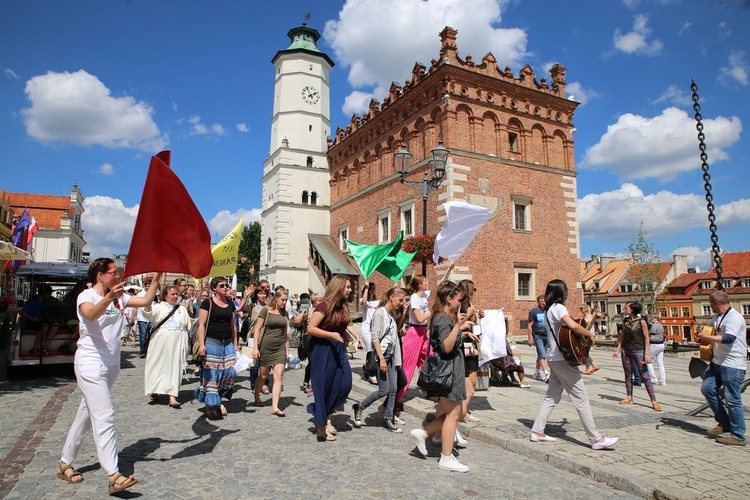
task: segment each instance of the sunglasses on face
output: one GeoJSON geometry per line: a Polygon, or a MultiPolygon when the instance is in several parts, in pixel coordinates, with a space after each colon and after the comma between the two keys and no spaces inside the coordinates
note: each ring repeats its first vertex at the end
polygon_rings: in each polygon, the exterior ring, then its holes
{"type": "Polygon", "coordinates": [[[229,284],[225,283],[221,283],[217,285],[217,288],[221,288],[221,289],[225,288],[229,288],[230,286],[229,284]]]}

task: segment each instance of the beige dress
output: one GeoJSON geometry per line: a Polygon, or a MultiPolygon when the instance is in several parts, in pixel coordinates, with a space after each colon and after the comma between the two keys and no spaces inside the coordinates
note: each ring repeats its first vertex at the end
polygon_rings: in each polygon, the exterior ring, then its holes
{"type": "Polygon", "coordinates": [[[263,308],[259,313],[259,317],[264,319],[264,323],[259,334],[259,347],[260,357],[259,366],[271,366],[286,363],[287,319],[285,315],[268,313],[267,309],[263,308]]]}
{"type": "MultiPolygon", "coordinates": [[[[176,397],[178,396],[181,384],[183,366],[186,359],[190,321],[187,310],[183,307],[179,307],[177,311],[156,331],[152,333],[149,343],[145,369],[145,394],[165,394],[176,397]]],[[[164,301],[153,305],[150,312],[143,311],[144,316],[155,326],[161,322],[172,311],[172,306],[164,301]]]]}

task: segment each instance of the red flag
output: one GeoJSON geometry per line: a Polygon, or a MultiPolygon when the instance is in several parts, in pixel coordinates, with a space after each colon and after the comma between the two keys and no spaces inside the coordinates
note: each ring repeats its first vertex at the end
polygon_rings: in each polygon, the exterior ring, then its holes
{"type": "Polygon", "coordinates": [[[34,235],[39,229],[36,219],[32,216],[30,225],[27,231],[25,248],[29,250],[34,235]]]}
{"type": "Polygon", "coordinates": [[[125,277],[154,271],[184,273],[197,277],[209,275],[213,262],[210,244],[210,233],[196,206],[182,183],[170,168],[170,151],[163,151],[152,157],[145,185],[123,276],[125,277]]]}

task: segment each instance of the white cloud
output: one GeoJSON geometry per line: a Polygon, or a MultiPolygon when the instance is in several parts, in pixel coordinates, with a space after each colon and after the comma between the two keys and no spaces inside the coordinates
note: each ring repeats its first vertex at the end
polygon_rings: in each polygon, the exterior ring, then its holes
{"type": "Polygon", "coordinates": [[[90,252],[92,260],[99,257],[110,257],[115,254],[128,253],[139,206],[127,207],[118,199],[105,196],[90,196],[84,200],[84,212],[82,218],[82,227],[85,232],[86,245],[84,250],[90,252]]]}
{"type": "Polygon", "coordinates": [[[728,27],[726,22],[721,22],[718,27],[719,35],[718,37],[720,41],[729,38],[732,34],[732,30],[728,27]]]}
{"type": "MultiPolygon", "coordinates": [[[[598,143],[586,150],[583,161],[578,165],[583,169],[605,169],[624,178],[634,179],[652,177],[667,181],[672,179],[680,173],[699,168],[695,123],[685,111],[670,106],[660,115],[650,118],[628,113],[620,116],[616,123],[608,126],[607,131],[600,139],[598,143]]],[[[714,119],[703,119],[706,136],[709,137],[707,154],[713,163],[725,160],[729,157],[724,149],[738,141],[742,130],[741,120],[736,116],[729,118],[720,116],[714,119]]]]}
{"type": "Polygon", "coordinates": [[[687,22],[687,21],[682,23],[682,26],[678,33],[678,35],[682,35],[685,32],[691,28],[692,24],[691,22],[687,22]]]}
{"type": "MultiPolygon", "coordinates": [[[[348,0],[339,12],[339,19],[327,21],[323,34],[331,46],[340,65],[349,69],[348,81],[357,91],[372,92],[379,100],[385,95],[393,80],[402,84],[410,75],[410,71],[417,60],[428,66],[433,58],[437,58],[440,48],[439,33],[446,25],[458,30],[457,46],[462,58],[470,54],[477,63],[491,50],[501,66],[518,66],[527,54],[527,36],[523,29],[497,27],[501,20],[501,12],[510,0],[473,0],[469,7],[464,0],[348,0]]],[[[352,106],[357,98],[348,100],[347,112],[362,112],[367,107],[356,109],[352,106]]]]}
{"type": "Polygon", "coordinates": [[[112,165],[108,163],[104,163],[95,171],[98,173],[104,175],[114,175],[115,171],[115,169],[112,165]]]}
{"type": "Polygon", "coordinates": [[[573,96],[574,100],[578,102],[583,106],[590,100],[601,96],[601,94],[597,92],[592,89],[588,89],[582,86],[580,82],[576,81],[566,85],[566,93],[573,96]]]}
{"type": "Polygon", "coordinates": [[[747,86],[749,81],[750,67],[746,58],[744,51],[733,51],[729,57],[728,66],[720,68],[720,74],[717,78],[720,82],[727,83],[736,82],[743,86],[747,86]]]}
{"type": "Polygon", "coordinates": [[[653,31],[647,27],[648,15],[636,15],[634,21],[632,31],[621,35],[619,28],[615,30],[613,41],[616,49],[629,54],[652,56],[658,55],[661,51],[663,47],[663,43],[658,39],[650,41],[646,40],[653,31]]]}
{"type": "MultiPolygon", "coordinates": [[[[211,135],[222,136],[226,135],[226,130],[224,126],[218,123],[215,123],[209,127],[201,122],[201,117],[198,115],[192,115],[186,121],[193,126],[189,131],[189,135],[211,135]]],[[[178,122],[183,122],[183,120],[179,120],[178,122]]]]}
{"type": "Polygon", "coordinates": [[[623,3],[627,8],[632,9],[636,8],[638,5],[643,0],[623,0],[623,3]]]}
{"type": "MultiPolygon", "coordinates": [[[[707,225],[705,202],[705,198],[696,194],[678,194],[665,190],[646,196],[638,186],[631,183],[625,183],[617,190],[587,195],[578,201],[578,212],[582,237],[618,240],[629,239],[637,230],[642,220],[644,231],[649,234],[664,237],[707,225]]],[[[750,223],[750,199],[742,199],[716,207],[717,223],[723,227],[750,223]]]]}
{"type": "MultiPolygon", "coordinates": [[[[678,85],[671,84],[662,94],[651,102],[651,104],[656,104],[665,103],[676,106],[683,107],[692,107],[693,102],[691,95],[688,91],[677,86],[678,85]]],[[[704,98],[701,102],[705,102],[704,98]]]]}
{"type": "Polygon", "coordinates": [[[207,223],[212,235],[212,239],[217,241],[233,229],[240,219],[244,217],[244,224],[246,225],[256,221],[260,223],[261,219],[262,209],[258,208],[248,209],[241,208],[232,213],[228,210],[223,210],[219,212],[207,223]]]}
{"type": "Polygon", "coordinates": [[[244,133],[249,132],[249,128],[247,124],[243,123],[237,123],[236,126],[237,130],[240,132],[244,133]]]}
{"type": "Polygon", "coordinates": [[[4,72],[7,78],[13,80],[19,80],[20,78],[13,70],[9,68],[4,68],[4,72]]]}
{"type": "Polygon", "coordinates": [[[31,78],[26,82],[25,91],[32,106],[21,111],[29,135],[42,143],[67,142],[86,147],[100,145],[109,148],[121,148],[136,149],[147,152],[155,152],[165,149],[166,137],[160,135],[158,127],[152,117],[155,110],[145,102],[137,102],[132,96],[112,97],[109,89],[96,77],[82,70],[72,73],[59,73],[51,72],[31,78]]]}
{"type": "Polygon", "coordinates": [[[178,106],[176,102],[172,102],[172,109],[173,111],[177,111],[178,110],[178,106]]]}
{"type": "Polygon", "coordinates": [[[370,102],[374,97],[374,93],[370,92],[363,92],[355,90],[346,97],[342,106],[342,111],[346,116],[356,113],[360,114],[367,109],[370,102]]]}
{"type": "Polygon", "coordinates": [[[712,266],[711,248],[701,249],[695,246],[691,246],[689,247],[679,247],[670,253],[670,256],[679,255],[685,255],[687,258],[688,267],[695,267],[699,268],[699,272],[707,272],[712,266]]]}

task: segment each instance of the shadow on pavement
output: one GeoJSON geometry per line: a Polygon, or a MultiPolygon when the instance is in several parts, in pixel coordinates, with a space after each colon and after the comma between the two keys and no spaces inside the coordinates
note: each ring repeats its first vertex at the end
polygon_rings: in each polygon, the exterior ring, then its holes
{"type": "Polygon", "coordinates": [[[656,428],[658,429],[662,426],[676,427],[687,432],[703,436],[710,438],[706,433],[707,429],[687,421],[682,420],[674,418],[661,418],[661,424],[657,424],[656,428]]]}

